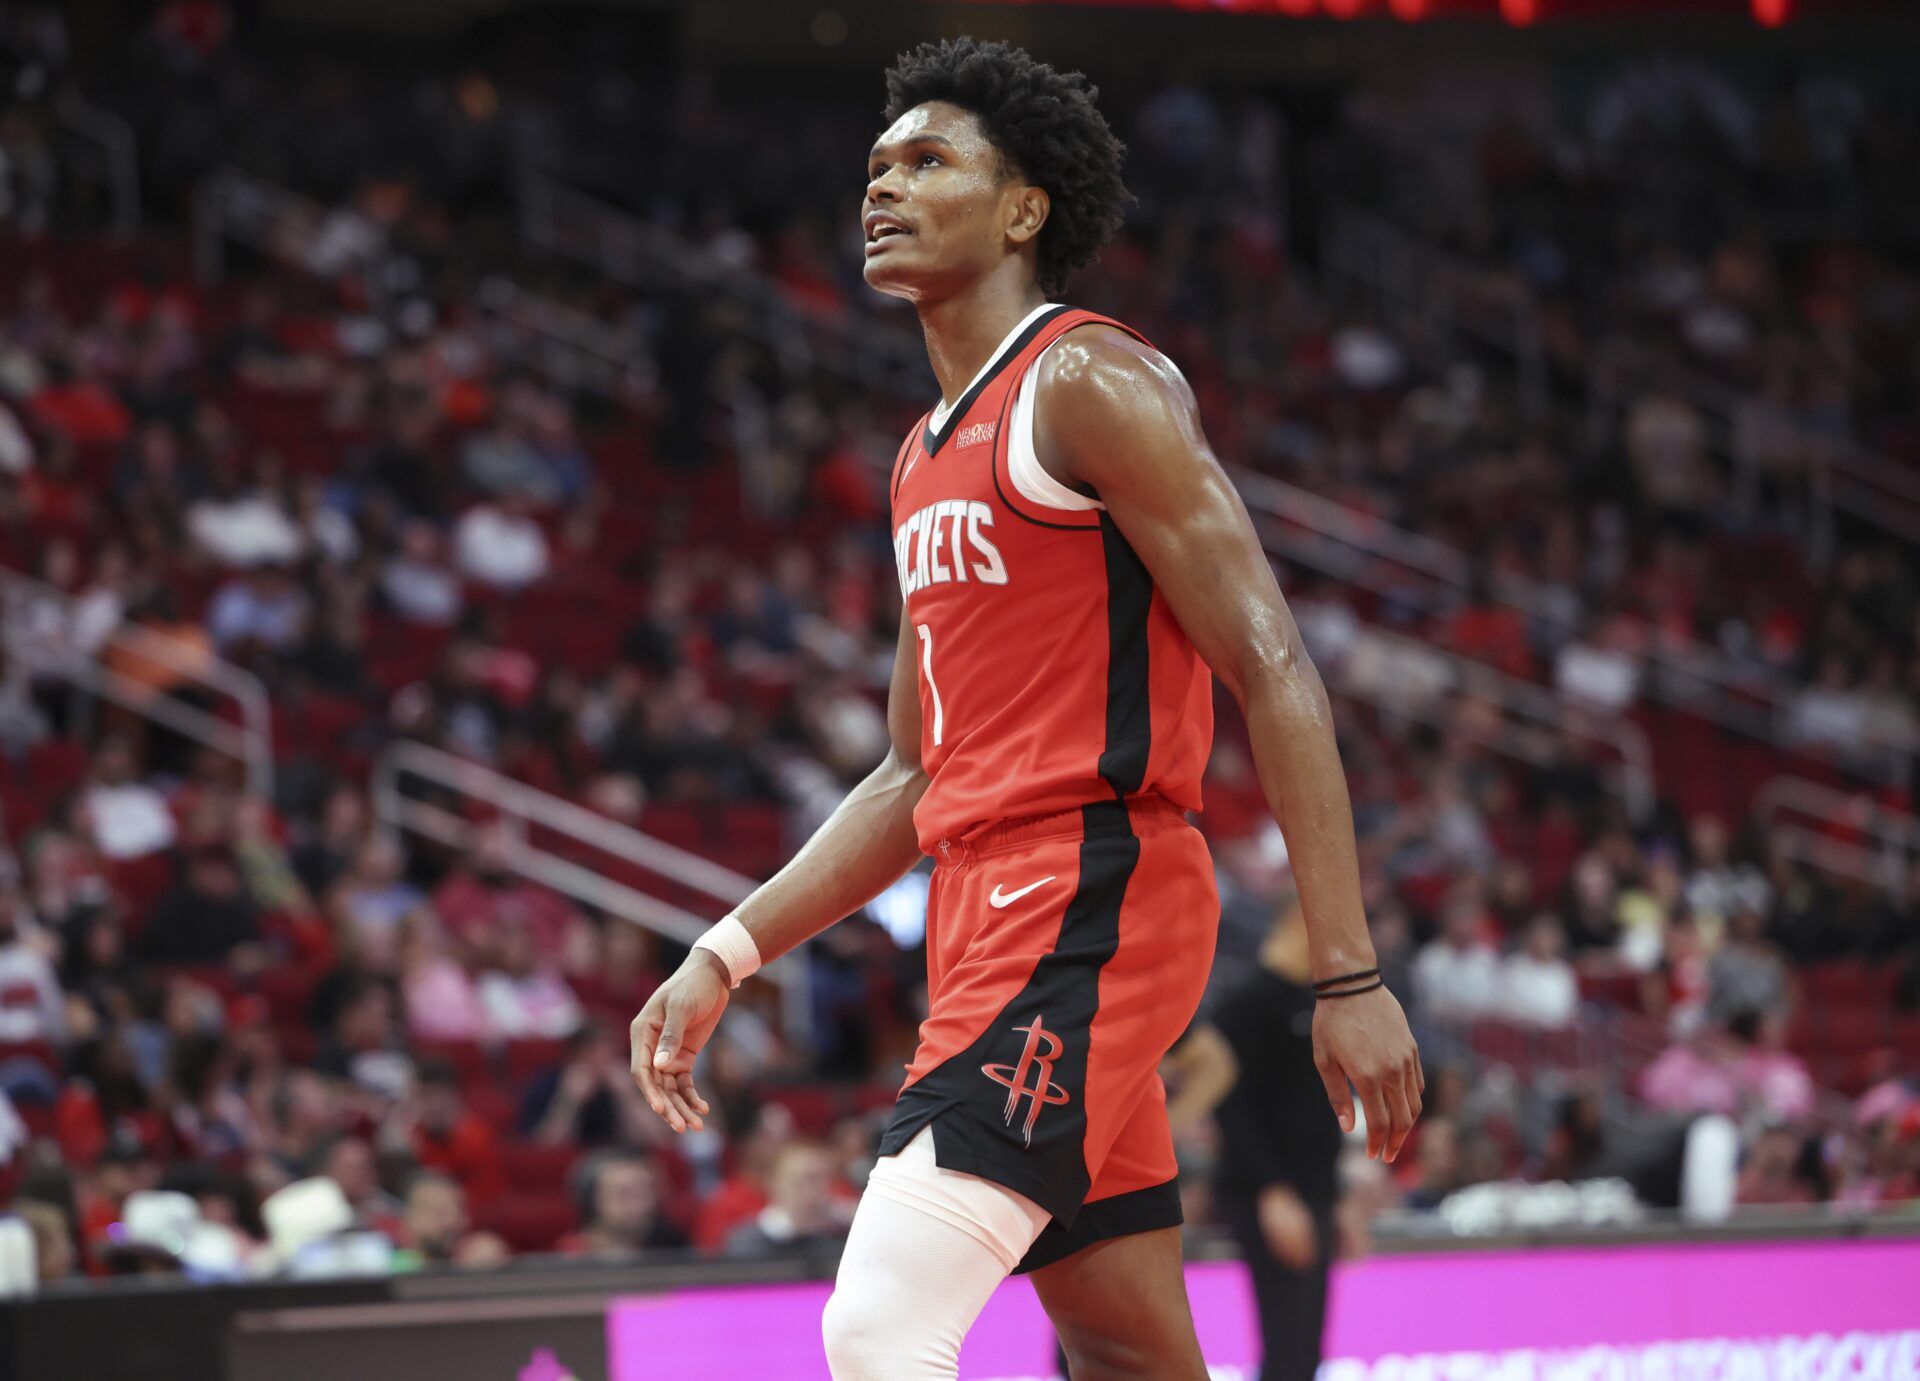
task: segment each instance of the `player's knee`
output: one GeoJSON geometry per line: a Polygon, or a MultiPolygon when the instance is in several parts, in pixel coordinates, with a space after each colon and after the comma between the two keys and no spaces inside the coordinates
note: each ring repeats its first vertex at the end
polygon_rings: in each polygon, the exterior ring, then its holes
{"type": "Polygon", "coordinates": [[[825,1306],[822,1316],[822,1329],[826,1355],[834,1381],[884,1381],[899,1374],[896,1364],[902,1347],[906,1318],[886,1301],[870,1294],[865,1296],[837,1287],[825,1306]]]}

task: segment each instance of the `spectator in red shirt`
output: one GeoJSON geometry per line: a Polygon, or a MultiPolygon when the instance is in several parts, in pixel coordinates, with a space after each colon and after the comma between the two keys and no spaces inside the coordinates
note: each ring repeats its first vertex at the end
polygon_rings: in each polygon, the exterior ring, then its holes
{"type": "Polygon", "coordinates": [[[796,1130],[792,1114],[781,1104],[769,1103],[760,1107],[750,1126],[734,1141],[734,1171],[700,1204],[694,1223],[694,1244],[703,1251],[717,1251],[724,1247],[737,1229],[756,1218],[769,1204],[767,1185],[770,1169],[781,1148],[795,1139],[796,1130]]]}
{"type": "Polygon", "coordinates": [[[47,362],[48,384],[34,398],[32,404],[35,420],[45,429],[65,435],[77,444],[115,445],[126,440],[131,428],[130,414],[112,391],[90,376],[84,365],[78,366],[57,357],[47,362]]]}
{"type": "Polygon", "coordinates": [[[467,1107],[456,1070],[445,1060],[432,1060],[421,1063],[414,1099],[415,1121],[410,1141],[413,1153],[422,1165],[444,1171],[458,1180],[475,1206],[487,1206],[502,1196],[506,1183],[495,1130],[467,1107]]]}
{"type": "Polygon", "coordinates": [[[1489,664],[1513,677],[1530,678],[1534,671],[1534,658],[1529,646],[1525,618],[1516,608],[1496,602],[1491,592],[1491,575],[1483,569],[1474,573],[1468,602],[1451,616],[1445,634],[1445,643],[1460,655],[1489,664]]]}

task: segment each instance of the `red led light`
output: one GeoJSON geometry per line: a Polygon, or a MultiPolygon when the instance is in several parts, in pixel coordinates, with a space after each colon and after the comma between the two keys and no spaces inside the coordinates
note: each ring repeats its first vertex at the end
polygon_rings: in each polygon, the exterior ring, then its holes
{"type": "Polygon", "coordinates": [[[1530,25],[1537,19],[1539,7],[1538,0],[1500,0],[1500,9],[1503,19],[1510,24],[1518,26],[1530,25]]]}
{"type": "Polygon", "coordinates": [[[1790,13],[1790,0],[1751,0],[1752,15],[1756,22],[1767,27],[1777,27],[1786,23],[1790,13]]]}
{"type": "Polygon", "coordinates": [[[1429,10],[1429,0],[1389,0],[1389,6],[1393,15],[1402,21],[1417,22],[1427,18],[1429,10]]]}
{"type": "Polygon", "coordinates": [[[1352,19],[1359,14],[1361,7],[1361,0],[1323,0],[1324,8],[1328,17],[1338,20],[1352,19]]]}

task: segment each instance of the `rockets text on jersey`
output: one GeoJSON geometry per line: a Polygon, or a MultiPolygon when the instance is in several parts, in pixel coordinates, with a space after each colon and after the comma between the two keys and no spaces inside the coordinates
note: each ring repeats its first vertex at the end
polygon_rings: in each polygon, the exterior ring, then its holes
{"type": "Polygon", "coordinates": [[[897,526],[894,536],[894,551],[903,593],[908,595],[929,584],[954,581],[999,585],[1007,584],[1007,569],[990,535],[994,517],[991,505],[979,500],[950,499],[937,501],[914,513],[897,526]]]}

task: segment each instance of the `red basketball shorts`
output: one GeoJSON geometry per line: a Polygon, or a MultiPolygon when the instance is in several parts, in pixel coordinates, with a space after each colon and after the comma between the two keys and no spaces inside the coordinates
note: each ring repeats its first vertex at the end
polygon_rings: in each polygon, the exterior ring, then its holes
{"type": "Polygon", "coordinates": [[[1049,1264],[1097,1240],[1179,1224],[1177,1171],[1158,1063],[1196,1013],[1211,968],[1219,911],[1212,861],[1203,838],[1171,801],[1151,795],[1005,823],[937,857],[928,903],[929,1013],[880,1153],[895,1154],[930,1121],[938,1165],[1002,1183],[1040,1204],[1053,1218],[1020,1269],[1049,1264]]]}

